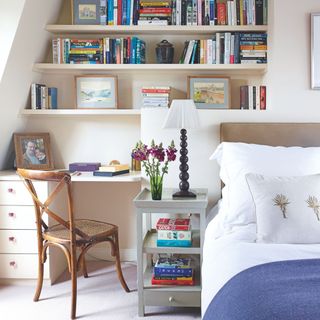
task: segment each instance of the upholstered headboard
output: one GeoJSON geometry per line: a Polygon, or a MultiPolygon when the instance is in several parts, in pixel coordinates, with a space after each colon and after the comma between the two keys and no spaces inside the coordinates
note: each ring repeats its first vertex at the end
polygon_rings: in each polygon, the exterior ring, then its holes
{"type": "Polygon", "coordinates": [[[320,123],[221,123],[220,130],[220,142],[241,142],[267,145],[274,146],[304,146],[302,147],[320,146],[320,123]]]}

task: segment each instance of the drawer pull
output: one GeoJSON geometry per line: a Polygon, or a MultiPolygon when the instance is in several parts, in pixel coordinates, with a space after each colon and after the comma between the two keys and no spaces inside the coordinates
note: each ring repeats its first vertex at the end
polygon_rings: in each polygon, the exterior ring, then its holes
{"type": "Polygon", "coordinates": [[[174,302],[175,301],[174,297],[170,296],[169,298],[169,302],[174,302]]]}
{"type": "Polygon", "coordinates": [[[12,236],[8,238],[10,242],[15,242],[16,241],[15,237],[12,236]]]}
{"type": "Polygon", "coordinates": [[[14,189],[12,188],[8,188],[8,192],[11,193],[15,192],[14,191],[14,189]]]}
{"type": "Polygon", "coordinates": [[[14,261],[10,261],[9,264],[11,267],[16,267],[16,262],[14,261]]]}
{"type": "Polygon", "coordinates": [[[13,218],[16,217],[16,216],[14,212],[10,212],[9,211],[8,216],[13,218]]]}

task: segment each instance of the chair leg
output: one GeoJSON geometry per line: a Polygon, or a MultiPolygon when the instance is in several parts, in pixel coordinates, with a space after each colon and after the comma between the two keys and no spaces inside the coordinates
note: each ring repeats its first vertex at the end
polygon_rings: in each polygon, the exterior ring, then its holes
{"type": "Polygon", "coordinates": [[[72,296],[71,301],[72,299],[71,306],[71,319],[75,319],[76,317],[76,313],[77,293],[77,264],[75,248],[72,248],[71,257],[71,271],[72,291],[72,296]]]}
{"type": "Polygon", "coordinates": [[[130,292],[130,290],[127,285],[122,272],[120,259],[119,246],[118,236],[118,232],[116,232],[114,236],[114,244],[116,264],[117,274],[123,288],[126,292],[130,292]]]}
{"type": "Polygon", "coordinates": [[[83,254],[82,259],[82,270],[84,278],[88,278],[87,267],[86,265],[85,254],[83,254]]]}
{"type": "Polygon", "coordinates": [[[38,254],[38,275],[36,291],[34,296],[33,301],[37,302],[39,299],[41,292],[43,284],[43,279],[44,267],[44,263],[42,262],[42,258],[40,254],[38,254]]]}

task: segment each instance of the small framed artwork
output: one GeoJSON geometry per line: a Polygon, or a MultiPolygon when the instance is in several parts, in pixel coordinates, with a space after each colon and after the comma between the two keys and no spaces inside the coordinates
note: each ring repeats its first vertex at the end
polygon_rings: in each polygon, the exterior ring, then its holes
{"type": "Polygon", "coordinates": [[[320,90],[320,13],[312,13],[311,16],[311,88],[315,90],[320,90]]]}
{"type": "Polygon", "coordinates": [[[33,169],[44,170],[50,170],[54,168],[51,154],[50,143],[50,138],[49,133],[14,133],[14,140],[16,159],[16,164],[17,168],[33,169]]]}
{"type": "Polygon", "coordinates": [[[85,76],[75,76],[76,88],[76,107],[84,109],[108,109],[117,108],[117,76],[99,75],[87,75],[85,76]]]}
{"type": "Polygon", "coordinates": [[[188,98],[193,99],[197,108],[202,109],[226,109],[230,108],[230,79],[227,77],[205,76],[188,76],[188,98]]]}
{"type": "Polygon", "coordinates": [[[71,0],[73,15],[73,24],[80,25],[99,25],[100,23],[100,0],[71,0]]]}

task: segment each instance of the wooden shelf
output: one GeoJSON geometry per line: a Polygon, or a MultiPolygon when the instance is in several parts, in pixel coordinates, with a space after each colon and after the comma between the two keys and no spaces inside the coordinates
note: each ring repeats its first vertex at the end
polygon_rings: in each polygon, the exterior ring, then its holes
{"type": "Polygon", "coordinates": [[[267,70],[267,64],[63,64],[41,63],[35,63],[33,70],[38,72],[55,73],[74,73],[86,71],[94,72],[113,71],[137,72],[140,71],[165,72],[172,71],[176,72],[181,71],[183,72],[190,71],[224,72],[230,74],[264,74],[267,70]]]}
{"type": "Polygon", "coordinates": [[[99,34],[103,35],[108,34],[150,34],[154,35],[158,34],[162,36],[164,34],[169,35],[191,35],[208,34],[216,32],[238,32],[242,31],[259,32],[268,32],[268,25],[252,26],[253,25],[238,26],[151,26],[153,25],[145,26],[138,26],[130,25],[132,26],[122,25],[113,26],[93,25],[47,25],[46,30],[54,34],[99,34]]]}
{"type": "Polygon", "coordinates": [[[57,109],[53,110],[51,109],[37,110],[29,109],[25,109],[20,112],[21,115],[26,116],[56,116],[60,117],[69,116],[141,116],[141,109],[57,109]]]}

